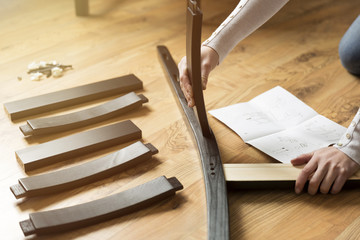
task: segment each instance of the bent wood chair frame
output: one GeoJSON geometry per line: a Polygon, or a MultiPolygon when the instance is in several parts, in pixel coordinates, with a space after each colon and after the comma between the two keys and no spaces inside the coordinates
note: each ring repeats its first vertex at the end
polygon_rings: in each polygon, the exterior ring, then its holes
{"type": "Polygon", "coordinates": [[[229,239],[229,220],[228,205],[226,183],[218,146],[214,135],[208,123],[202,92],[200,62],[200,45],[202,18],[202,14],[195,1],[189,0],[187,10],[187,31],[186,50],[188,58],[187,61],[193,85],[196,108],[196,112],[187,106],[187,102],[178,82],[179,72],[175,62],[166,47],[162,46],[158,46],[158,50],[159,56],[167,73],[168,79],[174,93],[177,96],[178,102],[181,106],[196,140],[201,160],[205,186],[207,206],[207,219],[208,239],[218,240],[225,239],[229,239]]]}
{"type": "MultiPolygon", "coordinates": [[[[181,106],[194,135],[197,143],[201,159],[206,191],[208,223],[208,239],[229,239],[229,224],[228,207],[226,186],[243,189],[274,189],[293,188],[297,177],[301,169],[290,165],[284,165],[279,163],[267,164],[222,164],[221,158],[214,134],[208,124],[205,106],[202,91],[200,58],[202,14],[195,0],[188,0],[187,15],[187,25],[186,48],[187,66],[192,83],[194,99],[196,107],[196,112],[187,106],[187,101],[180,87],[179,80],[179,73],[178,68],[169,51],[165,46],[157,46],[159,56],[173,91],[176,95],[180,106],[181,106]]],[[[344,187],[358,187],[360,182],[360,170],[356,174],[347,181],[344,187]]]]}

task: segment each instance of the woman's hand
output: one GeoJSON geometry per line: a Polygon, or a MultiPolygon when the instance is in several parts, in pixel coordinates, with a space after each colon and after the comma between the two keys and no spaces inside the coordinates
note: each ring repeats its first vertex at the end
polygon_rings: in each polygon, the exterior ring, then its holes
{"type": "Polygon", "coordinates": [[[326,194],[330,191],[333,194],[340,192],[347,179],[360,169],[360,165],[358,164],[337,148],[333,147],[327,147],[314,151],[314,152],[301,155],[290,162],[294,165],[301,165],[307,163],[296,180],[295,191],[298,195],[303,189],[305,184],[309,179],[308,193],[312,195],[316,194],[319,188],[321,193],[326,194]]]}
{"type": "MultiPolygon", "coordinates": [[[[203,91],[204,89],[205,91],[208,80],[208,77],[210,73],[217,65],[219,61],[219,57],[216,51],[211,48],[206,46],[201,46],[201,75],[203,91]]],[[[180,77],[179,75],[180,81],[180,85],[183,92],[188,103],[188,107],[193,107],[195,104],[194,100],[191,80],[189,75],[186,61],[186,57],[183,57],[179,63],[178,66],[180,77]]]]}

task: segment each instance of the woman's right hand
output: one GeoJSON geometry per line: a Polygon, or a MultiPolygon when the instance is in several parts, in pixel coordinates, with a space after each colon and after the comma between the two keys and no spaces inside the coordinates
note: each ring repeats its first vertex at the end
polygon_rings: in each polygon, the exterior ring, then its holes
{"type": "MultiPolygon", "coordinates": [[[[208,77],[211,71],[218,65],[219,61],[219,56],[217,52],[211,48],[206,46],[201,46],[201,75],[203,91],[204,89],[205,91],[208,80],[208,77]]],[[[189,75],[185,55],[181,60],[178,65],[179,72],[180,86],[183,92],[188,103],[188,107],[194,107],[195,105],[193,94],[192,85],[191,80],[189,75]]]]}

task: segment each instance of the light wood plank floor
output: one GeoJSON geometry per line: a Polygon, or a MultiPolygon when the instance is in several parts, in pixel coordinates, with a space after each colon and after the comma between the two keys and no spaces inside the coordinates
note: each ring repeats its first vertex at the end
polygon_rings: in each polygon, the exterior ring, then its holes
{"type": "MultiPolygon", "coordinates": [[[[144,90],[140,91],[151,101],[142,109],[103,123],[73,131],[48,136],[24,139],[18,128],[26,119],[14,123],[9,120],[4,111],[0,111],[0,149],[2,156],[0,168],[0,203],[2,239],[24,239],[18,222],[27,218],[30,212],[60,208],[93,200],[127,189],[162,175],[169,177],[176,176],[186,188],[174,197],[132,214],[93,226],[53,236],[52,239],[206,239],[206,201],[201,169],[196,147],[178,109],[157,58],[156,45],[165,44],[178,62],[185,53],[185,1],[161,0],[154,1],[140,0],[90,0],[90,17],[76,17],[73,0],[54,1],[36,0],[0,0],[0,99],[1,103],[132,73],[144,81],[144,90]],[[15,150],[85,130],[131,118],[143,131],[143,142],[150,142],[161,151],[153,160],[104,180],[80,188],[49,196],[16,201],[9,189],[10,185],[17,183],[17,179],[26,176],[15,159],[15,150]],[[53,59],[65,64],[71,64],[75,67],[58,80],[52,77],[38,82],[30,81],[25,69],[30,62],[53,59]]],[[[321,114],[347,127],[360,104],[360,79],[348,74],[340,63],[337,51],[339,41],[347,28],[360,12],[359,0],[326,0],[308,1],[292,0],[277,15],[252,35],[240,43],[221,65],[211,75],[205,97],[208,110],[248,100],[275,86],[280,85],[294,94],[321,114]]],[[[297,195],[292,191],[228,191],[232,239],[352,239],[348,236],[359,236],[360,190],[356,189],[335,195],[297,195]]],[[[276,161],[247,145],[235,134],[213,118],[208,118],[217,138],[224,163],[259,163],[276,161]]],[[[202,6],[204,14],[203,39],[207,38],[226,17],[238,3],[234,0],[202,0],[202,6]]],[[[82,163],[117,150],[118,146],[34,171],[30,175],[46,172],[82,163]]],[[[51,113],[53,115],[78,110],[90,105],[83,105],[51,113]]]]}

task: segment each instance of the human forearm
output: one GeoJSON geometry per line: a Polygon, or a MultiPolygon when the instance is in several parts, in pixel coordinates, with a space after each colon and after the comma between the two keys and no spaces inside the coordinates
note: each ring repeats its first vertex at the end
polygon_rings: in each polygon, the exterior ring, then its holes
{"type": "Polygon", "coordinates": [[[296,182],[295,190],[298,194],[303,190],[305,183],[309,180],[308,192],[311,194],[315,194],[318,190],[325,194],[329,192],[334,193],[338,193],[342,188],[347,179],[360,169],[360,110],[359,110],[345,133],[336,145],[329,147],[317,150],[311,153],[304,154],[292,160],[292,164],[296,165],[307,164],[301,172],[296,182]]]}
{"type": "Polygon", "coordinates": [[[242,40],[266,22],[288,2],[288,0],[241,0],[237,6],[227,18],[202,45],[210,47],[218,53],[219,57],[219,64],[223,60],[232,49],[242,40]]]}

